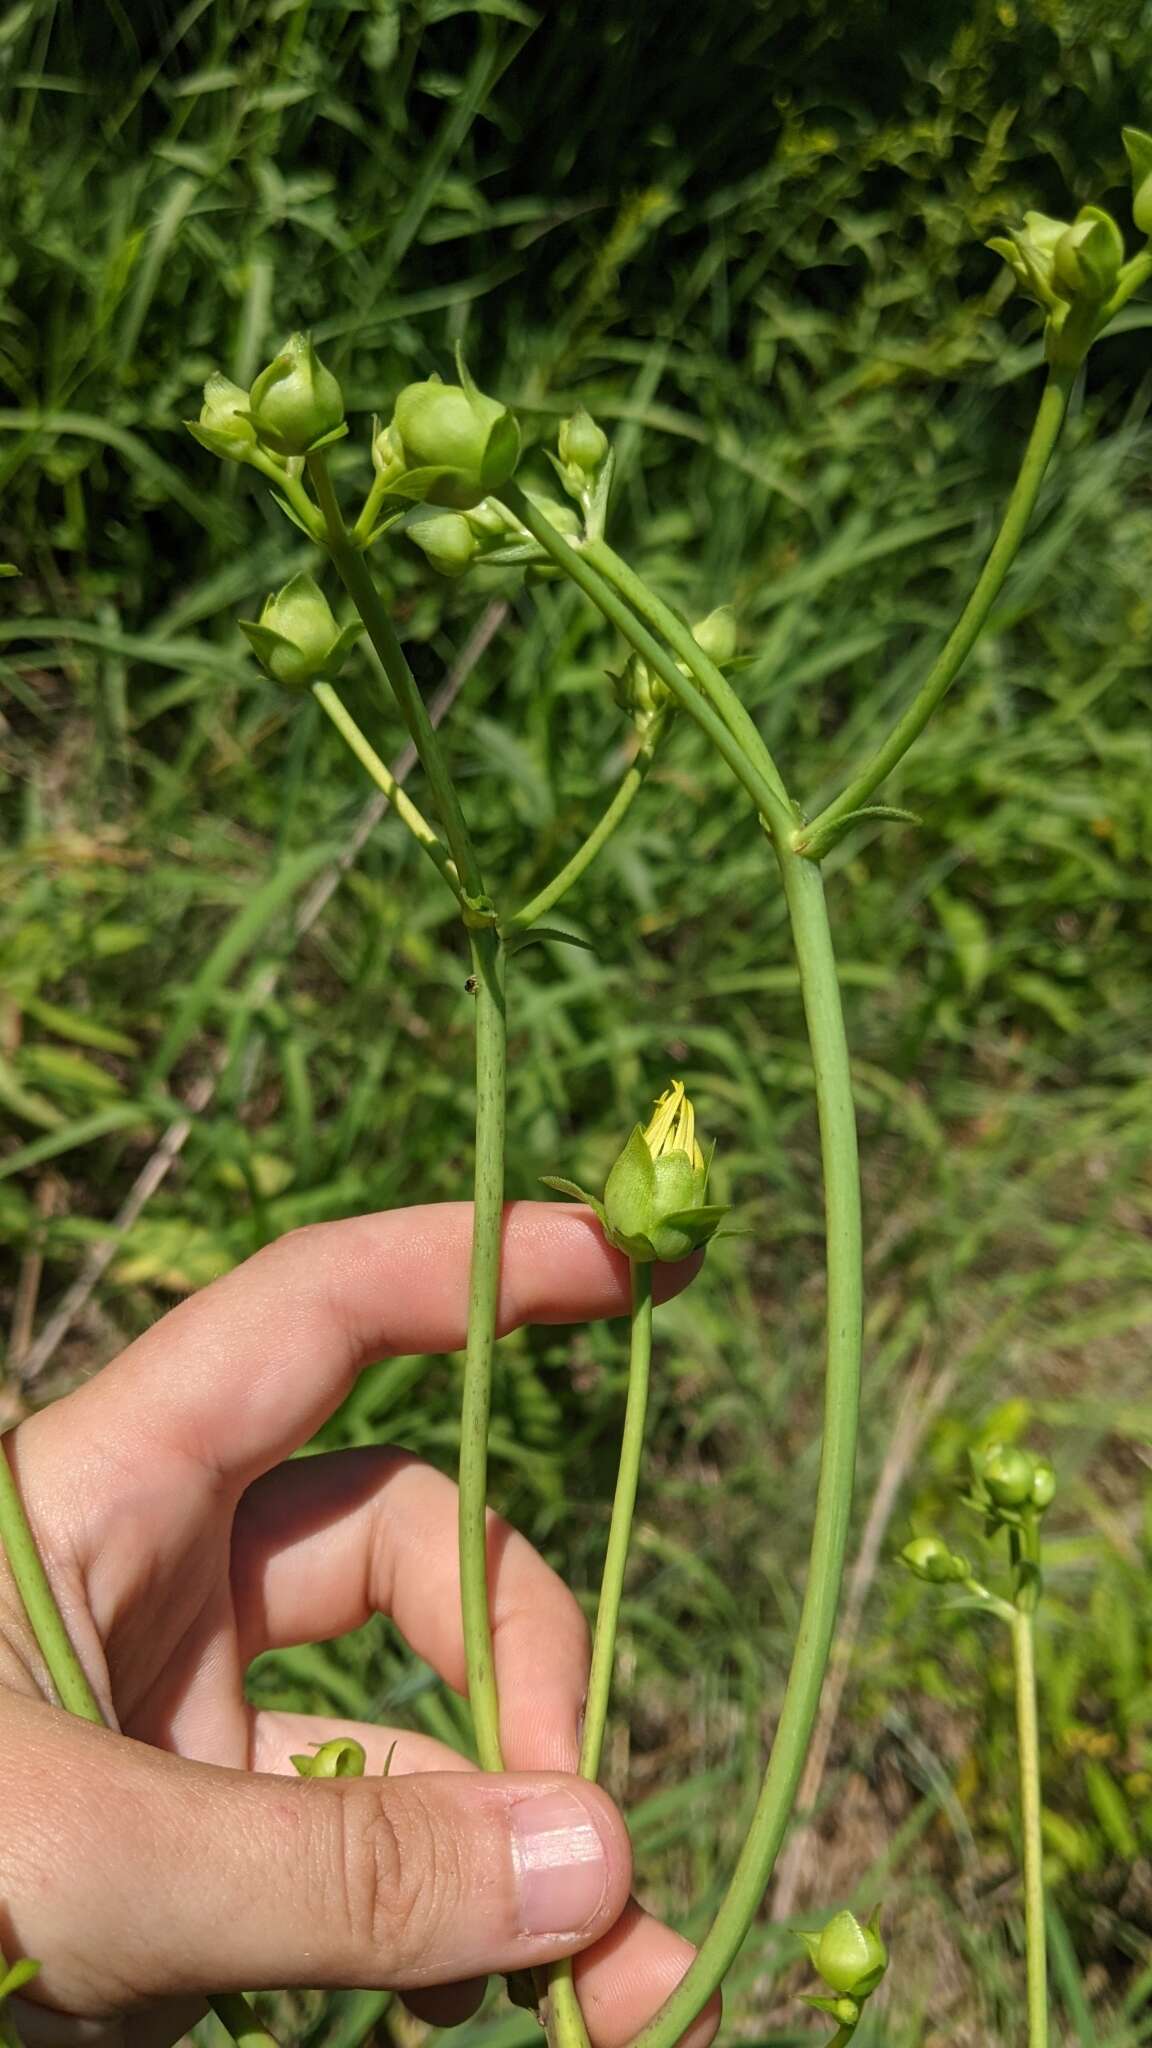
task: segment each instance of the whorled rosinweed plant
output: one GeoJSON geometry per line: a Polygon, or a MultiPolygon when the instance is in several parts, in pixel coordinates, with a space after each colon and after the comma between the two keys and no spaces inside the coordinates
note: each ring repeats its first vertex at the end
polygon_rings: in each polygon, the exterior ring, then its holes
{"type": "MultiPolygon", "coordinates": [[[[505,1059],[510,967],[531,937],[557,936],[542,921],[586,870],[640,793],[649,767],[675,717],[695,720],[728,766],[786,897],[811,1049],[825,1195],[827,1359],[822,1449],[806,1591],[774,1743],[744,1845],[715,1919],[682,1983],[637,2038],[634,2048],[672,2048],[722,1980],[759,1906],[791,1813],[831,1643],[845,1552],[856,1440],[862,1323],[861,1227],[857,1147],[849,1059],[820,861],[859,818],[908,818],[873,799],[948,691],[987,617],[1026,529],[1087,349],[1152,271],[1152,137],[1127,130],[1136,223],[1147,244],[1129,260],[1112,217],[1087,206],[1069,223],[1034,214],[995,247],[1043,310],[1047,379],[998,536],[956,625],[906,709],[838,795],[813,816],[789,785],[725,673],[737,646],[732,614],[722,605],[693,626],[658,596],[607,541],[614,455],[602,429],[583,411],[564,423],[549,461],[562,496],[516,483],[522,435],[510,409],[476,388],[461,358],[454,383],[433,376],[398,393],[387,424],[373,423],[367,490],[353,515],[341,504],[329,468],[329,449],[349,432],[340,387],[305,335],[294,335],[246,390],[214,374],[191,432],[213,454],[251,469],[330,566],[352,607],[342,625],[315,576],[298,575],[242,627],[265,670],[286,689],[311,692],[419,844],[455,901],[469,948],[476,1037],[475,1209],[460,1455],[460,1578],[469,1693],[480,1762],[502,1768],[485,1553],[488,1429],[504,1191],[505,1059]],[[371,562],[400,538],[415,543],[439,572],[458,577],[482,563],[567,577],[618,633],[627,650],[614,689],[635,730],[634,760],[605,811],[559,873],[527,904],[513,905],[480,861],[451,765],[451,748],[432,725],[371,562]],[[400,709],[423,768],[427,813],[401,790],[336,691],[340,667],[361,635],[381,683],[400,709]]],[[[598,1775],[643,1434],[652,1328],[652,1265],[705,1245],[725,1215],[708,1197],[709,1162],[682,1085],[674,1080],[627,1141],[600,1197],[558,1180],[550,1184],[590,1206],[632,1271],[631,1365],[620,1469],[597,1619],[580,1770],[598,1775]]],[[[934,1536],[909,1545],[906,1562],[928,1580],[956,1581],[1011,1624],[1016,1652],[1024,1794],[1031,2048],[1047,2040],[1030,1616],[1038,1584],[1037,1535],[1047,1468],[1025,1465],[1006,1450],[979,1466],[972,1492],[992,1528],[1008,1530],[1015,1574],[1012,1600],[994,1598],[934,1536]]],[[[887,1962],[878,1929],[841,1913],[807,1943],[831,1995],[814,2000],[848,2040],[887,1962]]],[[[63,1705],[98,1715],[53,1606],[5,1468],[0,1474],[4,1533],[63,1705]]],[[[587,2038],[568,1963],[534,1987],[554,2042],[580,2048],[587,2038]]],[[[300,1768],[345,1776],[363,1760],[340,1745],[300,1768]]],[[[260,2030],[232,1999],[216,2007],[239,2034],[260,2030]]]]}

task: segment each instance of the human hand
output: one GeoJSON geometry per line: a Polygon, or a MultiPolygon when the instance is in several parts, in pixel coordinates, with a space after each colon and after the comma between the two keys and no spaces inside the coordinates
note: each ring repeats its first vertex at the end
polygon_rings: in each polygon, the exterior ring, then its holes
{"type": "MultiPolygon", "coordinates": [[[[580,1951],[576,1977],[594,2048],[620,2048],[683,1976],[691,1947],[628,1900],[630,1853],[626,1828],[606,1794],[573,1778],[588,1663],[587,1630],[575,1599],[522,1536],[490,1517],[490,1585],[507,1776],[484,1775],[431,1737],[250,1707],[244,1697],[244,1670],[262,1650],[342,1635],[381,1610],[452,1687],[464,1690],[454,1485],[397,1449],[356,1449],[291,1461],[376,1357],[459,1347],[467,1313],[471,1206],[451,1204],[379,1214],[292,1233],[174,1311],[81,1389],[19,1425],[7,1447],[62,1613],[111,1728],[105,1731],[53,1709],[40,1656],[7,1567],[0,1582],[0,1949],[42,1958],[42,1972],[18,2009],[28,2043],[168,2044],[196,2018],[206,1992],[291,1986],[396,1986],[426,2019],[453,2024],[476,2005],[487,1973],[528,1968],[580,1951]],[[289,1756],[338,1734],[354,1734],[368,1753],[364,1780],[298,1779],[289,1756]]],[[[628,1269],[583,1211],[521,1202],[506,1211],[499,1328],[625,1313],[628,1269]]],[[[667,1294],[690,1278],[692,1263],[657,1271],[667,1294]]],[[[704,2048],[719,2017],[711,2007],[690,2038],[704,2048]]]]}

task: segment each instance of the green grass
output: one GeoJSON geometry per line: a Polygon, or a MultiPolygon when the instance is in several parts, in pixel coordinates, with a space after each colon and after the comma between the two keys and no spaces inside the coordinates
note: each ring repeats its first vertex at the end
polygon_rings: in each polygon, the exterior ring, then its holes
{"type": "MultiPolygon", "coordinates": [[[[354,427],[337,465],[350,493],[366,470],[367,415],[459,340],[541,443],[577,395],[614,431],[623,471],[613,539],[691,615],[731,600],[750,659],[739,685],[793,781],[815,805],[915,684],[971,581],[1010,479],[1037,389],[1037,332],[980,243],[1020,205],[1121,198],[1120,122],[1139,119],[1152,42],[1137,7],[910,10],[722,6],[686,28],[681,10],[474,8],[220,5],[161,26],[35,1],[0,18],[1,166],[9,240],[0,255],[0,557],[17,563],[0,615],[0,1072],[4,1328],[52,1310],[196,1078],[219,1060],[220,1086],[35,1395],[59,1393],[182,1293],[297,1221],[462,1192],[469,1172],[469,1020],[459,936],[414,847],[386,820],[302,941],[292,927],[319,860],[340,849],[369,793],[311,705],[292,706],[255,672],[234,622],[311,556],[299,535],[180,431],[211,366],[247,379],[292,324],[310,323],[346,386],[354,427]]],[[[923,822],[859,832],[828,861],[859,1089],[868,1199],[870,1339],[858,1520],[867,1518],[909,1377],[951,1389],[903,1479],[864,1606],[795,1915],[883,1896],[895,1970],[860,2046],[1018,2041],[1022,2006],[1008,1680],[979,1623],[903,1580],[889,1560],[908,1530],[949,1517],[970,1434],[992,1418],[1044,1441],[1062,1474],[1043,1631],[1058,2039],[1130,2048],[1150,2034],[1152,1763],[1148,1334],[1150,699],[1146,304],[1099,350],[1024,555],[952,701],[886,793],[923,822]]],[[[716,1247],[693,1294],[661,1316],[649,1466],[625,1614],[609,1780],[631,1809],[646,1895],[699,1928],[739,1839],[792,1643],[816,1450],[821,1273],[815,1140],[798,995],[773,877],[704,746],[678,728],[617,841],[564,910],[594,951],[534,947],[515,966],[509,1189],[531,1195],[546,1171],[593,1179],[668,1071],[683,1072],[718,1143],[717,1180],[753,1233],[716,1247]]],[[[418,677],[434,689],[492,596],[507,609],[451,716],[451,748],[487,864],[526,896],[573,847],[622,766],[627,736],[604,677],[620,653],[568,588],[489,575],[447,586],[401,541],[383,559],[418,677]]],[[[596,1582],[623,1394],[619,1331],[534,1331],[501,1347],[493,1470],[496,1497],[583,1590],[596,1582]]],[[[403,1717],[466,1743],[464,1716],[379,1624],[352,1641],[267,1658],[252,1679],[261,1698],[403,1717]]],[[[393,1436],[448,1467],[455,1457],[457,1362],[437,1358],[373,1367],[325,1434],[332,1444],[393,1436]]],[[[795,1940],[761,1924],[749,1939],[729,2000],[734,2034],[763,2043],[807,2039],[795,1940]]],[[[301,2039],[354,2048],[376,2017],[355,1996],[292,2006],[301,2039]]],[[[350,666],[350,700],[384,753],[403,737],[350,666]]],[[[501,2008],[485,2040],[527,2042],[531,2024],[501,2008]]]]}

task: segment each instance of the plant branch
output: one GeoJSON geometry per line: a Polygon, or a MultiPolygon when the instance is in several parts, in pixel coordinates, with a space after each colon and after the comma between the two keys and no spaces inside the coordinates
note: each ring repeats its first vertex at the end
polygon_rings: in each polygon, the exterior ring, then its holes
{"type": "Polygon", "coordinates": [[[1049,373],[1030,438],[997,537],[975,586],[957,622],[919,690],[880,748],[832,802],[794,835],[794,849],[811,860],[819,860],[835,842],[849,814],[863,806],[913,744],[948,691],[981,632],[1018,551],[1064,421],[1075,372],[1057,367],[1049,373]]]}
{"type": "Polygon", "coordinates": [[[309,471],[325,523],[326,535],[324,544],[376,651],[429,781],[446,839],[466,895],[478,898],[484,894],[480,869],[441,744],[396,634],[392,621],[368,568],[349,535],[334,492],[324,450],[307,457],[309,471]]]}
{"type": "Polygon", "coordinates": [[[396,778],[373,748],[331,684],[317,681],[312,687],[313,696],[410,833],[432,861],[458,901],[460,897],[460,878],[455,865],[435,830],[404,791],[396,778]]]}
{"type": "Polygon", "coordinates": [[[527,930],[556,905],[580,879],[624,820],[646,779],[655,756],[659,733],[652,731],[644,738],[637,756],[592,831],[556,876],[503,925],[506,932],[527,930]]]}
{"type": "Polygon", "coordinates": [[[1045,1903],[1039,1741],[1034,1650],[1034,1623],[1032,1611],[1014,1611],[1012,1629],[1023,1848],[1029,2048],[1048,2048],[1048,2008],[1045,1903]]]}

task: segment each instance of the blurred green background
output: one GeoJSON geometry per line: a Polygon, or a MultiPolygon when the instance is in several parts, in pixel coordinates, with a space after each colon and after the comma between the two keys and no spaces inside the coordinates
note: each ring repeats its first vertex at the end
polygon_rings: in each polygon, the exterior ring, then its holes
{"type": "MultiPolygon", "coordinates": [[[[470,1022],[459,934],[418,854],[386,818],[303,933],[309,891],[353,835],[369,792],[312,705],[285,700],[256,672],[234,623],[311,554],[247,477],[224,473],[180,429],[214,365],[246,382],[291,326],[308,325],[346,387],[354,431],[337,456],[350,496],[366,479],[368,415],[464,345],[540,446],[578,398],[612,430],[621,462],[614,540],[690,615],[733,602],[747,659],[739,684],[795,787],[815,804],[908,695],[972,581],[1012,476],[1041,383],[1037,323],[982,242],[1023,208],[1110,202],[1128,227],[1120,124],[1151,121],[1152,15],[1135,0],[953,4],[520,5],[520,0],[194,0],[185,9],[23,0],[0,14],[0,556],[16,564],[0,614],[0,1305],[10,1413],[63,1392],[178,1297],[297,1222],[466,1191],[470,1149],[470,1022]],[[187,1140],[70,1320],[56,1315],[170,1124],[193,1101],[187,1140]]],[[[811,1827],[797,1837],[731,1981],[731,2037],[775,2044],[812,2038],[793,1927],[838,1904],[883,1901],[895,1968],[860,2031],[861,2047],[1018,2042],[1022,2003],[1009,1674],[996,1637],[900,1575],[894,1549],[937,1521],[971,1546],[955,1496],[975,1433],[1028,1434],[1060,1468],[1041,1641],[1058,2040],[1125,2048],[1152,2036],[1152,1408],[1145,1365],[1152,1299],[1148,994],[1152,828],[1147,303],[1097,349],[1030,540],[961,686],[887,792],[922,823],[857,832],[828,862],[866,1150],[868,1370],[851,1597],[811,1827]]],[[[545,1171],[593,1180],[671,1070],[686,1078],[751,1235],[716,1245],[693,1292],[661,1316],[652,1435],[623,1632],[608,1781],[632,1813],[643,1895],[691,1932],[705,1926],[752,1801],[795,1629],[817,1456],[822,1250],[810,1077],[783,912],[764,849],[694,731],[677,728],[628,824],[564,913],[593,949],[534,948],[518,963],[513,999],[509,1192],[531,1196],[545,1171]]],[[[628,734],[604,678],[620,651],[572,590],[491,571],[450,586],[403,540],[379,556],[414,667],[430,693],[455,669],[450,747],[489,872],[523,897],[572,850],[627,760],[628,734]]],[[[585,1594],[598,1573],[623,1398],[619,1328],[529,1332],[500,1349],[493,1495],[585,1594]]],[[[467,1740],[462,1712],[381,1623],[354,1639],[267,1658],[252,1679],[260,1699],[391,1718],[467,1740]]],[[[452,1467],[459,1362],[413,1358],[371,1368],[326,1435],[333,1444],[393,1437],[452,1467]]],[[[378,2000],[300,1996],[275,2010],[292,2037],[337,2048],[420,2032],[378,2000]]],[[[466,2032],[507,2048],[536,2038],[531,2020],[498,2002],[466,2032]]],[[[354,663],[348,693],[384,753],[403,738],[354,663]]]]}

